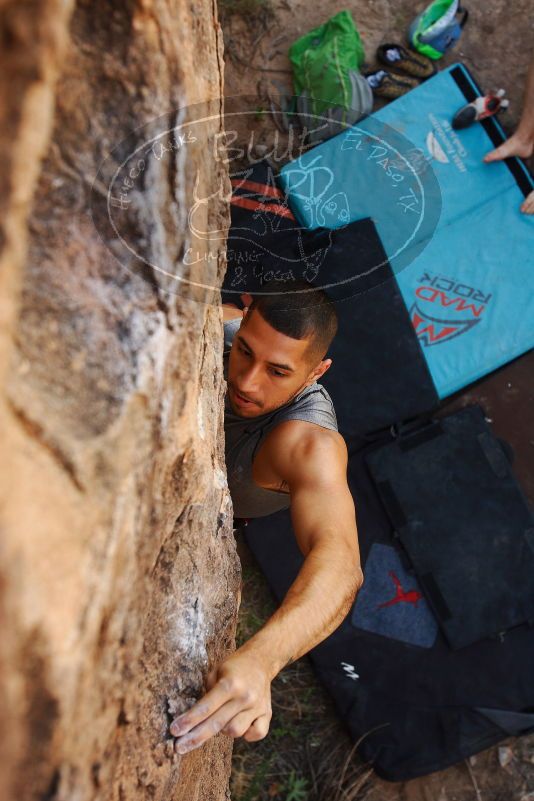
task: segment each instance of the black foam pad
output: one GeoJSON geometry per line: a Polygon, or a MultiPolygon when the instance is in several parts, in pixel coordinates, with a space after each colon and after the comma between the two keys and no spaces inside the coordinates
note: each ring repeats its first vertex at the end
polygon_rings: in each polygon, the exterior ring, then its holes
{"type": "Polygon", "coordinates": [[[479,406],[471,406],[376,450],[367,457],[368,465],[389,515],[450,645],[459,648],[534,619],[534,552],[532,538],[534,522],[526,501],[512,473],[510,463],[499,441],[493,435],[479,406]]]}

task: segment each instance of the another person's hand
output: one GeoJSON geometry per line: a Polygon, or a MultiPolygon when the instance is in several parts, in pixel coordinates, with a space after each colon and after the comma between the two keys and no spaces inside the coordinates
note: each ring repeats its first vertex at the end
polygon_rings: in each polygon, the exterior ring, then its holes
{"type": "Polygon", "coordinates": [[[247,651],[243,646],[208,674],[207,682],[208,692],[191,708],[172,722],[170,729],[171,734],[177,737],[176,749],[178,753],[185,753],[201,745],[216,734],[221,732],[235,738],[243,736],[246,741],[254,741],[262,739],[267,735],[272,715],[270,686],[272,678],[268,670],[252,651],[247,651]]]}

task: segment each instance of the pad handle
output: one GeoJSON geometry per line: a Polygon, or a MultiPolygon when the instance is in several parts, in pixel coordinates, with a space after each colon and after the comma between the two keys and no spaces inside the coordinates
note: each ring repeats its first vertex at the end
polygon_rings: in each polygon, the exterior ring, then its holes
{"type": "Polygon", "coordinates": [[[475,710],[487,718],[509,735],[516,736],[529,733],[534,731],[534,713],[530,712],[517,712],[505,710],[484,708],[475,708],[475,710]]]}
{"type": "Polygon", "coordinates": [[[463,28],[468,20],[469,16],[469,13],[467,9],[462,7],[463,6],[458,6],[457,14],[463,14],[462,18],[459,22],[461,28],[463,28]]]}

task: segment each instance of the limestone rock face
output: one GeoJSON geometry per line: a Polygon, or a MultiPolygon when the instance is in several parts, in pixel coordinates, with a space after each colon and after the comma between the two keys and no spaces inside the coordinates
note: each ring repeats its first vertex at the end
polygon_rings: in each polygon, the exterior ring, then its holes
{"type": "MultiPolygon", "coordinates": [[[[225,232],[229,221],[224,194],[229,179],[211,144],[222,130],[222,41],[214,4],[205,0],[62,1],[44,0],[32,3],[5,2],[0,5],[0,29],[5,47],[0,82],[2,126],[0,273],[0,422],[2,433],[0,523],[0,801],[104,801],[225,799],[227,792],[232,740],[222,734],[183,758],[176,754],[168,730],[171,718],[203,694],[206,671],[233,650],[240,579],[224,463],[223,426],[222,326],[217,290],[223,277],[222,239],[216,253],[193,267],[183,263],[192,238],[187,205],[195,189],[210,200],[198,208],[204,227],[225,232]],[[132,130],[140,146],[162,114],[182,124],[191,105],[207,101],[211,112],[200,133],[162,159],[146,148],[142,179],[131,191],[131,203],[120,209],[120,230],[110,227],[109,165],[128,159],[132,130]]],[[[209,247],[201,237],[194,249],[198,254],[209,247]]]]}

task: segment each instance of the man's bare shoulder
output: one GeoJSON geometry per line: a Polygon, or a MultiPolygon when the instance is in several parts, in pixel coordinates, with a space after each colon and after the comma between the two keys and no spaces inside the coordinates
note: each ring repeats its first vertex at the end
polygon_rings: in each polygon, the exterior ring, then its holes
{"type": "Polygon", "coordinates": [[[335,444],[339,447],[346,447],[342,435],[337,431],[323,427],[315,423],[301,420],[288,420],[280,423],[271,430],[266,438],[265,443],[270,442],[273,448],[283,444],[288,448],[299,448],[304,450],[330,447],[335,444]]]}
{"type": "Polygon", "coordinates": [[[262,486],[270,485],[290,491],[292,485],[311,482],[317,484],[337,480],[346,474],[348,455],[345,441],[339,432],[306,421],[290,420],[279,424],[267,435],[254,460],[253,473],[254,479],[262,486]]]}

